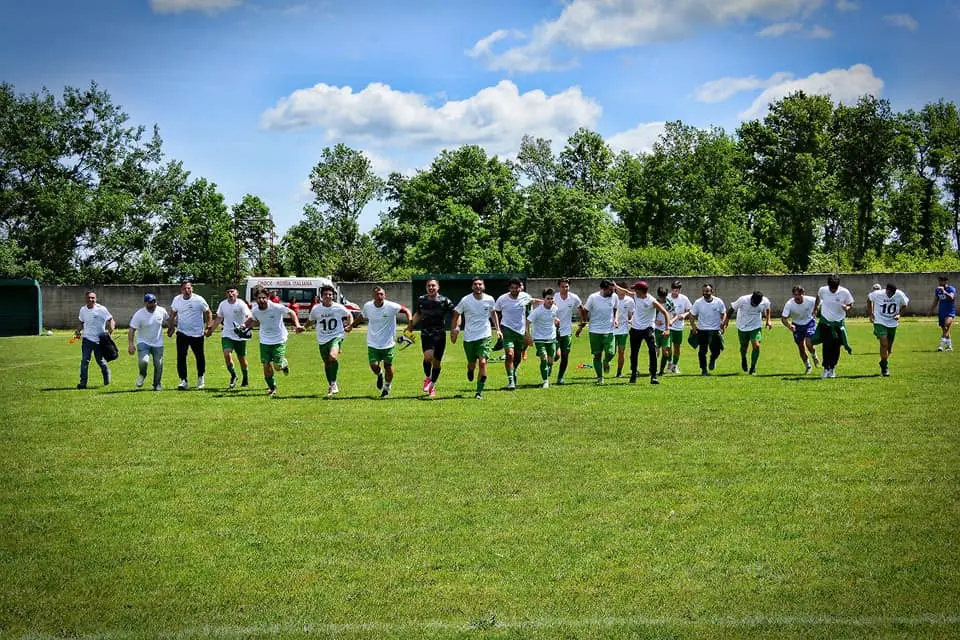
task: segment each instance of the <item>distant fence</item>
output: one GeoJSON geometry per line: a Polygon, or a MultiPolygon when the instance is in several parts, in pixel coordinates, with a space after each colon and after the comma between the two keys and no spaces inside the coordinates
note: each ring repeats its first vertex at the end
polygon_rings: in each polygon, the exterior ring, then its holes
{"type": "MultiPolygon", "coordinates": [[[[154,293],[162,306],[168,307],[173,298],[180,292],[177,284],[144,284],[140,285],[67,286],[41,285],[43,300],[43,322],[45,328],[74,328],[78,326],[78,314],[88,288],[96,291],[100,303],[108,307],[120,327],[126,327],[133,313],[143,305],[143,297],[146,292],[154,293]]],[[[673,280],[681,280],[685,294],[693,301],[700,296],[701,285],[709,281],[714,287],[714,294],[729,305],[739,296],[760,290],[772,301],[774,314],[778,316],[794,285],[802,285],[808,295],[816,295],[817,290],[824,285],[828,274],[711,276],[651,276],[650,275],[615,277],[631,285],[639,276],[648,282],[653,294],[658,286],[669,288],[673,280]]],[[[871,274],[841,274],[841,284],[850,290],[856,300],[851,316],[866,315],[866,297],[874,283],[893,282],[908,295],[912,302],[903,315],[929,315],[939,273],[875,273],[871,274]]],[[[412,281],[404,281],[340,283],[343,294],[352,301],[361,304],[370,299],[373,285],[383,286],[389,299],[408,305],[423,291],[415,290],[412,281]]],[[[213,284],[197,284],[194,290],[206,298],[214,310],[223,296],[223,287],[213,284]]],[[[599,278],[571,278],[571,289],[583,298],[598,289],[599,278]]],[[[527,292],[537,297],[544,287],[556,287],[556,278],[528,278],[526,283],[527,292]]],[[[960,279],[960,272],[947,272],[951,282],[956,287],[960,279]]],[[[487,291],[495,297],[505,291],[487,291]]]]}

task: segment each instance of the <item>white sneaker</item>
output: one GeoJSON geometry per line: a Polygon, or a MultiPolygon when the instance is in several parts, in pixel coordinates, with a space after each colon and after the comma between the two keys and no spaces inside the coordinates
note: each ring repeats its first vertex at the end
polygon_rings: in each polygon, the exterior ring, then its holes
{"type": "Polygon", "coordinates": [[[830,369],[829,376],[831,378],[836,378],[836,376],[835,369],[830,369]]]}
{"type": "Polygon", "coordinates": [[[830,377],[830,370],[828,369],[823,369],[822,373],[821,374],[821,378],[825,379],[830,377]]]}
{"type": "Polygon", "coordinates": [[[139,374],[136,380],[136,386],[137,388],[141,388],[144,384],[145,376],[139,374]]]}
{"type": "Polygon", "coordinates": [[[436,390],[435,388],[435,384],[431,381],[428,387],[428,393],[430,398],[436,398],[437,396],[436,390]]]}
{"type": "Polygon", "coordinates": [[[339,393],[339,389],[338,384],[335,382],[330,384],[327,395],[330,396],[334,395],[339,393]]]}
{"type": "Polygon", "coordinates": [[[677,364],[672,364],[672,373],[677,374],[681,374],[681,372],[677,364]]]}
{"type": "Polygon", "coordinates": [[[516,385],[514,381],[510,380],[508,383],[506,388],[509,390],[514,390],[516,389],[516,385]]]}
{"type": "Polygon", "coordinates": [[[197,380],[197,389],[203,389],[205,386],[205,381],[204,376],[199,376],[197,380]]]}
{"type": "Polygon", "coordinates": [[[179,390],[184,390],[188,389],[188,383],[186,379],[181,379],[179,384],[177,388],[179,390]]]}
{"type": "Polygon", "coordinates": [[[545,389],[549,388],[550,384],[549,385],[549,381],[544,381],[542,385],[542,388],[545,389]]]}
{"type": "Polygon", "coordinates": [[[154,392],[155,391],[162,391],[162,385],[158,384],[153,387],[154,392]]]}
{"type": "Polygon", "coordinates": [[[942,341],[939,345],[937,350],[938,352],[942,352],[946,350],[946,347],[944,343],[942,341]]]}

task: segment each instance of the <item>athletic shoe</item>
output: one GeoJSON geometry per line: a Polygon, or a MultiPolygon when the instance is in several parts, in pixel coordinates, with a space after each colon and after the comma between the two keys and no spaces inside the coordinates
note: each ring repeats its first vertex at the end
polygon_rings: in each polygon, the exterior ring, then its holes
{"type": "Polygon", "coordinates": [[[188,383],[186,379],[181,379],[177,389],[182,391],[188,389],[188,383]]]}
{"type": "Polygon", "coordinates": [[[106,373],[103,377],[103,382],[104,386],[108,386],[111,382],[112,378],[112,374],[110,370],[108,369],[106,373]]]}
{"type": "Polygon", "coordinates": [[[381,392],[380,394],[380,398],[385,398],[389,396],[390,391],[388,388],[384,387],[381,392]]]}
{"type": "Polygon", "coordinates": [[[158,392],[163,390],[162,385],[158,384],[153,387],[153,390],[158,392]]]}
{"type": "Polygon", "coordinates": [[[707,369],[701,369],[701,376],[709,376],[710,374],[707,369]]]}
{"type": "Polygon", "coordinates": [[[271,397],[275,397],[277,393],[277,389],[276,388],[272,388],[267,390],[267,396],[271,397]]]}
{"type": "Polygon", "coordinates": [[[716,359],[712,357],[709,361],[709,363],[708,367],[710,371],[714,371],[716,363],[716,359]]]}
{"type": "Polygon", "coordinates": [[[228,388],[232,389],[236,387],[237,383],[237,376],[234,374],[232,374],[231,377],[228,387],[228,388]]]}
{"type": "Polygon", "coordinates": [[[511,379],[508,383],[506,388],[508,389],[506,390],[515,390],[516,388],[516,383],[511,379]]]}
{"type": "Polygon", "coordinates": [[[615,378],[622,378],[622,371],[618,371],[615,376],[615,378]]]}
{"type": "Polygon", "coordinates": [[[812,368],[812,367],[809,361],[805,362],[805,374],[809,374],[811,372],[812,368]]]}
{"type": "MultiPolygon", "coordinates": [[[[741,367],[744,372],[748,372],[748,364],[746,356],[741,356],[741,367]]],[[[711,365],[711,369],[713,368],[711,365]]]]}
{"type": "Polygon", "coordinates": [[[556,385],[562,385],[566,384],[564,378],[558,378],[556,382],[556,385]]]}
{"type": "Polygon", "coordinates": [[[749,370],[749,375],[754,375],[756,374],[756,370],[755,367],[751,367],[749,370]]]}
{"type": "Polygon", "coordinates": [[[281,368],[282,373],[286,376],[290,375],[289,374],[289,366],[286,360],[281,368]]]}
{"type": "Polygon", "coordinates": [[[890,375],[889,369],[884,369],[881,371],[881,375],[884,377],[889,377],[890,375]]]}
{"type": "Polygon", "coordinates": [[[475,370],[473,369],[468,368],[467,371],[467,379],[472,382],[474,379],[474,374],[475,370]]]}
{"type": "Polygon", "coordinates": [[[382,390],[384,386],[384,377],[382,372],[377,374],[376,388],[379,390],[382,390]]]}
{"type": "Polygon", "coordinates": [[[436,388],[435,390],[435,386],[431,381],[431,383],[428,390],[429,397],[433,399],[437,397],[436,388]]]}
{"type": "Polygon", "coordinates": [[[84,384],[77,384],[76,388],[79,390],[82,390],[87,388],[88,387],[84,384]]]}
{"type": "Polygon", "coordinates": [[[429,393],[429,391],[431,380],[429,377],[425,377],[423,381],[422,389],[424,393],[429,393]]]}
{"type": "Polygon", "coordinates": [[[677,364],[672,364],[672,373],[679,375],[681,374],[681,372],[677,364]]]}
{"type": "Polygon", "coordinates": [[[243,387],[247,387],[249,386],[249,382],[248,378],[244,377],[241,382],[240,386],[243,387]]]}
{"type": "Polygon", "coordinates": [[[328,393],[327,394],[328,396],[332,396],[338,394],[339,392],[338,384],[335,382],[329,385],[328,393]]]}
{"type": "Polygon", "coordinates": [[[946,347],[945,351],[950,352],[954,351],[953,350],[952,344],[948,344],[946,347]]]}
{"type": "Polygon", "coordinates": [[[629,379],[629,383],[634,385],[637,381],[637,374],[633,373],[632,373],[629,379]]]}
{"type": "Polygon", "coordinates": [[[481,392],[477,392],[475,395],[475,399],[480,400],[484,399],[483,398],[483,396],[481,392]]]}
{"type": "Polygon", "coordinates": [[[596,379],[595,384],[599,386],[604,384],[604,379],[601,377],[596,379]]]}
{"type": "Polygon", "coordinates": [[[942,342],[938,347],[937,351],[940,352],[942,352],[946,350],[945,346],[942,342]]]}
{"type": "Polygon", "coordinates": [[[143,386],[145,378],[143,375],[138,375],[137,379],[135,384],[137,388],[141,388],[143,386]]]}
{"type": "Polygon", "coordinates": [[[197,383],[197,389],[204,389],[205,387],[205,381],[204,376],[198,376],[197,383]]]}
{"type": "Polygon", "coordinates": [[[651,376],[650,383],[652,385],[658,385],[660,384],[659,379],[655,376],[651,376]]]}
{"type": "Polygon", "coordinates": [[[830,369],[828,378],[835,378],[836,376],[835,369],[830,369]]]}
{"type": "Polygon", "coordinates": [[[545,389],[549,388],[549,381],[545,380],[542,384],[542,386],[541,388],[545,389]]]}

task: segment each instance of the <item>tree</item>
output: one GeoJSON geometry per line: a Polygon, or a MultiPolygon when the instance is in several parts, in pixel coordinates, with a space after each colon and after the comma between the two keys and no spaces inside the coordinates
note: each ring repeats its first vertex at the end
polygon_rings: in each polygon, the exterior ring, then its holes
{"type": "Polygon", "coordinates": [[[258,196],[246,194],[241,202],[234,204],[231,210],[238,264],[235,268],[238,276],[248,274],[261,275],[270,273],[274,267],[275,258],[272,254],[272,243],[273,223],[269,208],[258,196]]]}
{"type": "Polygon", "coordinates": [[[530,181],[530,186],[543,193],[557,182],[559,169],[551,147],[551,140],[542,138],[534,138],[528,135],[523,135],[518,153],[516,165],[520,174],[530,181]]]}
{"type": "Polygon", "coordinates": [[[234,250],[232,220],[222,194],[217,191],[216,186],[202,177],[190,183],[175,196],[168,210],[164,212],[155,242],[155,246],[164,266],[164,279],[177,280],[187,277],[203,282],[229,282],[234,276],[234,250]]]}
{"type": "Polygon", "coordinates": [[[565,148],[561,152],[559,158],[559,176],[566,186],[578,188],[587,196],[597,199],[601,205],[606,205],[611,183],[610,171],[614,158],[613,152],[600,135],[585,128],[581,128],[568,138],[565,148]]]}
{"type": "Polygon", "coordinates": [[[384,181],[373,172],[371,161],[362,152],[354,150],[341,143],[332,148],[324,148],[320,160],[311,171],[310,177],[311,189],[314,194],[313,204],[323,216],[325,224],[332,230],[335,249],[345,249],[356,244],[359,238],[358,218],[365,206],[382,195],[385,185],[384,181]]]}

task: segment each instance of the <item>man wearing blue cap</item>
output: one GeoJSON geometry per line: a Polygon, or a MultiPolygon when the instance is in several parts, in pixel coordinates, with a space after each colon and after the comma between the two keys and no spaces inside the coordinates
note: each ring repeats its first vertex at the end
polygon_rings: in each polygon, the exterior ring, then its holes
{"type": "Polygon", "coordinates": [[[139,374],[136,381],[136,388],[142,387],[147,374],[148,363],[152,357],[154,371],[153,380],[153,391],[162,391],[163,354],[164,350],[163,335],[163,323],[169,319],[169,314],[165,308],[158,306],[156,296],[148,292],[144,297],[144,306],[133,315],[129,323],[128,338],[128,351],[130,355],[137,354],[139,374]]]}

